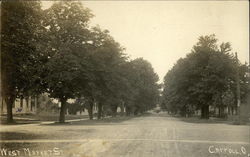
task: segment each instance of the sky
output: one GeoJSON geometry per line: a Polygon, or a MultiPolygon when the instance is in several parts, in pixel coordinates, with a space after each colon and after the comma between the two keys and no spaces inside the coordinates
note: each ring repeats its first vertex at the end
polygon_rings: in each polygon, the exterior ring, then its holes
{"type": "MultiPolygon", "coordinates": [[[[225,42],[230,42],[232,46],[232,53],[237,52],[239,60],[243,63],[248,62],[249,52],[249,1],[82,1],[84,6],[92,10],[92,13],[96,16],[91,21],[91,25],[100,25],[101,28],[109,30],[114,39],[127,49],[124,51],[133,59],[140,57],[142,57],[151,63],[155,71],[159,75],[160,81],[158,82],[162,82],[165,75],[173,66],[180,57],[185,57],[187,53],[190,53],[192,48],[197,42],[199,36],[206,35],[215,34],[218,39],[218,43],[225,42]]],[[[53,3],[48,1],[43,1],[43,8],[47,8],[53,3]]]]}

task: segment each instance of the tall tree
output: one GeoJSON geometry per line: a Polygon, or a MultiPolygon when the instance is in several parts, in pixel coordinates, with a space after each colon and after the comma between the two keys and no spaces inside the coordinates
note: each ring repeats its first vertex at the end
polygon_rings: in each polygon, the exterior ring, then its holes
{"type": "Polygon", "coordinates": [[[96,102],[98,106],[98,119],[100,119],[103,114],[103,109],[105,104],[107,105],[110,99],[119,99],[119,86],[121,83],[121,79],[120,70],[121,64],[125,63],[126,58],[122,52],[123,50],[119,43],[116,42],[107,30],[102,31],[99,27],[93,27],[92,30],[92,34],[93,40],[91,57],[90,60],[92,64],[92,68],[91,72],[92,80],[89,81],[89,87],[91,88],[86,88],[88,97],[96,102]]]}
{"type": "Polygon", "coordinates": [[[40,82],[38,71],[35,67],[39,67],[40,59],[37,57],[40,56],[39,46],[38,42],[41,37],[42,27],[41,29],[42,16],[42,12],[40,2],[22,1],[2,1],[1,6],[1,49],[2,47],[1,56],[1,75],[2,91],[2,95],[7,105],[7,122],[13,122],[12,107],[15,100],[18,97],[26,94],[29,90],[34,89],[34,85],[40,82]]]}
{"type": "Polygon", "coordinates": [[[177,63],[166,75],[164,79],[164,92],[165,102],[169,107],[179,111],[182,109],[186,110],[187,106],[194,106],[201,109],[201,118],[209,118],[209,105],[215,104],[215,100],[222,102],[222,96],[228,89],[229,84],[235,80],[235,72],[236,66],[234,58],[230,53],[231,48],[229,43],[222,43],[219,48],[214,34],[209,36],[204,36],[200,37],[198,42],[193,48],[192,52],[187,55],[184,59],[180,59],[177,63]]]}
{"type": "Polygon", "coordinates": [[[89,9],[83,7],[81,2],[72,2],[64,1],[54,3],[50,8],[46,10],[46,21],[47,35],[51,38],[48,42],[48,46],[50,49],[48,53],[49,60],[46,65],[47,74],[46,81],[48,88],[48,92],[51,97],[59,99],[61,103],[59,122],[64,122],[65,120],[66,103],[69,98],[74,98],[80,95],[79,91],[84,87],[82,82],[87,82],[88,77],[87,70],[88,63],[86,57],[88,53],[88,45],[90,44],[88,23],[90,19],[93,15],[91,14],[89,9]]]}
{"type": "Polygon", "coordinates": [[[138,58],[136,59],[131,61],[132,69],[131,69],[133,73],[135,74],[130,76],[132,76],[129,80],[131,84],[132,89],[136,91],[134,96],[133,103],[133,111],[136,116],[138,113],[142,113],[146,111],[155,107],[158,102],[159,98],[159,86],[157,83],[158,79],[159,79],[157,74],[154,71],[150,63],[142,58],[138,58]]]}

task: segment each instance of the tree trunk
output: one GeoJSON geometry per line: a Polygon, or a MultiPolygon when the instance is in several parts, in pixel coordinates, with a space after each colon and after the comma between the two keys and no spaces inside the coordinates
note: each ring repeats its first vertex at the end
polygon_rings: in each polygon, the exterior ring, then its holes
{"type": "Polygon", "coordinates": [[[4,101],[2,97],[1,102],[1,110],[3,113],[4,105],[4,101]]]}
{"type": "Polygon", "coordinates": [[[61,105],[60,112],[59,123],[64,123],[65,121],[66,106],[66,103],[67,99],[60,99],[61,105]]]}
{"type": "Polygon", "coordinates": [[[29,97],[27,97],[25,98],[26,104],[26,113],[29,109],[29,97]]]}
{"type": "Polygon", "coordinates": [[[209,119],[209,105],[203,105],[201,108],[201,118],[204,119],[209,119]]]}
{"type": "Polygon", "coordinates": [[[225,116],[224,113],[224,106],[220,106],[220,118],[223,118],[225,116]]]}
{"type": "Polygon", "coordinates": [[[20,100],[20,107],[24,108],[23,107],[23,97],[21,97],[20,100]]]}
{"type": "Polygon", "coordinates": [[[13,118],[12,107],[15,100],[15,98],[13,97],[8,97],[10,98],[6,98],[5,100],[7,108],[7,123],[13,123],[14,122],[13,118]]]}
{"type": "Polygon", "coordinates": [[[130,115],[130,111],[128,106],[125,106],[126,116],[129,116],[130,115]]]}
{"type": "Polygon", "coordinates": [[[219,108],[219,116],[217,117],[221,117],[221,106],[217,107],[219,108]]]}
{"type": "Polygon", "coordinates": [[[39,101],[39,97],[38,99],[39,96],[37,94],[36,99],[36,110],[40,107],[39,104],[40,106],[39,101]]]}
{"type": "Polygon", "coordinates": [[[121,105],[121,116],[124,116],[124,111],[125,107],[124,106],[124,102],[122,102],[121,105]]]}
{"type": "Polygon", "coordinates": [[[134,113],[134,116],[137,116],[139,111],[139,110],[140,109],[136,108],[133,113],[134,113]]]}
{"type": "Polygon", "coordinates": [[[34,101],[33,97],[31,97],[31,98],[30,111],[33,111],[33,107],[34,101]]]}
{"type": "Polygon", "coordinates": [[[88,109],[89,119],[92,120],[93,120],[93,102],[92,102],[88,105],[90,105],[88,109]]]}
{"type": "Polygon", "coordinates": [[[34,99],[34,106],[35,104],[34,109],[35,113],[37,113],[37,109],[38,101],[38,96],[36,95],[34,99]]]}
{"type": "Polygon", "coordinates": [[[112,106],[112,117],[116,117],[117,113],[117,109],[118,107],[119,106],[116,105],[112,106]]]}
{"type": "Polygon", "coordinates": [[[102,113],[102,105],[99,101],[98,106],[98,116],[97,114],[98,117],[96,118],[101,119],[102,113]]]}

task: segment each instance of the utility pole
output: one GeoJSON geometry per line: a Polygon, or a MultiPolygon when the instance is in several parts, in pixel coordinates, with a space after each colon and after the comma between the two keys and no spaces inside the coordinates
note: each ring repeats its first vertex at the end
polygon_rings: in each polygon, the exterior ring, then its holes
{"type": "Polygon", "coordinates": [[[236,90],[237,98],[237,115],[240,116],[240,106],[241,102],[240,93],[240,87],[239,72],[239,65],[238,67],[239,64],[237,55],[237,51],[235,54],[236,60],[236,84],[237,92],[236,90]]]}

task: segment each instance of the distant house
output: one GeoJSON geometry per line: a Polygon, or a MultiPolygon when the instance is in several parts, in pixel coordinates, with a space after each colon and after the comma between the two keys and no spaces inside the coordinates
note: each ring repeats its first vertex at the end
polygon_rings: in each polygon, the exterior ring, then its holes
{"type": "MultiPolygon", "coordinates": [[[[13,114],[30,113],[36,113],[37,109],[37,106],[38,102],[37,97],[29,97],[25,99],[16,99],[12,107],[12,110],[13,114]]],[[[5,102],[1,96],[0,110],[0,114],[6,114],[7,112],[7,106],[5,102]]]]}
{"type": "Polygon", "coordinates": [[[235,106],[229,106],[225,105],[221,106],[215,106],[211,105],[210,107],[209,105],[209,109],[212,114],[211,116],[215,116],[226,117],[232,115],[237,115],[237,107],[235,106]]]}

